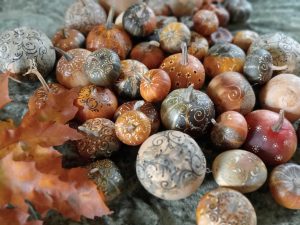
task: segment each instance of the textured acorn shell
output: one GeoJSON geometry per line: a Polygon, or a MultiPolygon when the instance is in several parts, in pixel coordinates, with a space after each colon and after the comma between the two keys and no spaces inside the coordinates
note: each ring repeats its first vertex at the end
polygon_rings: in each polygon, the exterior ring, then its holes
{"type": "Polygon", "coordinates": [[[99,160],[92,163],[87,166],[88,173],[88,177],[95,182],[95,183],[100,191],[104,194],[105,200],[106,201],[111,201],[117,197],[121,194],[124,188],[125,183],[121,173],[119,169],[115,164],[114,162],[108,159],[103,159],[105,160],[99,160]]]}
{"type": "Polygon", "coordinates": [[[81,88],[78,97],[75,101],[74,104],[79,108],[78,112],[76,116],[80,121],[84,122],[89,119],[98,118],[103,118],[112,119],[115,112],[118,106],[118,102],[116,97],[114,93],[110,89],[106,88],[98,87],[94,85],[89,85],[81,88]]]}
{"type": "Polygon", "coordinates": [[[226,0],[224,3],[225,8],[227,9],[230,15],[230,21],[233,23],[244,23],[249,19],[253,9],[252,10],[252,6],[250,2],[246,0],[226,0]]]}
{"type": "Polygon", "coordinates": [[[208,36],[215,32],[218,29],[219,25],[219,21],[217,16],[213,11],[202,9],[193,15],[193,21],[194,25],[193,27],[196,32],[204,36],[208,36]]]}
{"type": "Polygon", "coordinates": [[[52,42],[54,46],[61,49],[65,51],[68,51],[72,49],[79,48],[83,47],[85,43],[85,37],[82,33],[77,30],[68,28],[61,28],[63,29],[59,29],[54,35],[52,39],[52,42]]]}
{"type": "Polygon", "coordinates": [[[214,105],[210,98],[206,94],[202,92],[189,87],[189,88],[176,89],[170,93],[162,103],[160,113],[162,122],[166,129],[178,130],[198,137],[206,133],[211,123],[211,119],[215,117],[215,112],[214,105]]]}
{"type": "Polygon", "coordinates": [[[201,198],[198,204],[196,212],[196,225],[207,225],[234,224],[257,225],[257,219],[255,210],[251,203],[244,195],[239,192],[229,188],[220,187],[220,188],[215,189],[208,192],[201,198]]]}
{"type": "Polygon", "coordinates": [[[166,130],[155,134],[149,137],[141,146],[139,150],[136,162],[136,172],[139,180],[146,190],[155,196],[162,199],[169,200],[178,200],[189,196],[197,190],[202,183],[204,179],[206,171],[206,160],[202,151],[196,142],[188,135],[178,131],[170,130],[166,130]]]}
{"type": "Polygon", "coordinates": [[[294,74],[300,77],[300,43],[296,41],[292,38],[282,33],[279,32],[277,33],[266,34],[261,36],[253,42],[249,48],[248,53],[252,53],[255,49],[264,49],[270,52],[272,56],[274,66],[282,66],[287,65],[287,69],[279,72],[282,73],[287,73],[294,74]]]}
{"type": "Polygon", "coordinates": [[[269,81],[272,77],[273,72],[272,65],[272,55],[267,51],[263,49],[257,49],[251,53],[247,55],[244,66],[243,70],[244,74],[248,81],[252,84],[260,84],[260,85],[264,84],[269,81]]]}
{"type": "MultiPolygon", "coordinates": [[[[0,55],[0,72],[9,72],[18,79],[21,79],[25,76],[21,76],[28,71],[30,67],[30,59],[34,60],[36,64],[38,70],[44,77],[48,75],[52,70],[54,66],[56,58],[56,52],[51,48],[53,45],[50,39],[42,32],[31,28],[25,27],[21,27],[13,30],[4,31],[0,33],[0,44],[1,48],[0,55]]],[[[31,78],[36,76],[31,75],[31,78]]]]}
{"type": "Polygon", "coordinates": [[[142,63],[136,60],[132,60],[128,59],[129,60],[122,60],[121,62],[121,66],[120,75],[118,79],[115,83],[115,88],[119,96],[123,97],[124,98],[134,99],[140,97],[140,83],[143,76],[148,70],[148,68],[142,63]]]}
{"type": "Polygon", "coordinates": [[[207,89],[207,93],[214,103],[217,111],[220,114],[226,111],[236,111],[244,115],[245,115],[253,110],[256,100],[254,92],[250,83],[246,80],[244,76],[239,73],[235,72],[225,72],[213,78],[208,85],[207,89]]]}
{"type": "Polygon", "coordinates": [[[113,85],[115,81],[119,78],[120,75],[121,63],[119,56],[113,51],[109,49],[105,48],[102,48],[96,51],[95,51],[88,56],[84,65],[84,70],[87,75],[90,82],[99,86],[102,86],[107,87],[113,85]]]}
{"type": "Polygon", "coordinates": [[[159,34],[159,41],[163,50],[169,53],[176,53],[181,52],[181,43],[184,42],[188,44],[189,44],[191,37],[191,33],[189,29],[185,24],[178,22],[172,22],[163,27],[159,34]]]}
{"type": "Polygon", "coordinates": [[[197,58],[202,61],[207,54],[208,53],[209,45],[207,39],[201,35],[197,33],[192,31],[191,34],[191,38],[190,42],[188,46],[188,53],[196,57],[197,58]]]}
{"type": "Polygon", "coordinates": [[[249,48],[254,41],[259,38],[259,34],[251,30],[241,30],[236,33],[233,39],[233,44],[237,45],[238,46],[246,52],[247,52],[249,48]]]}
{"type": "Polygon", "coordinates": [[[96,25],[98,25],[106,22],[107,15],[104,9],[96,1],[92,0],[78,0],[69,6],[70,7],[66,10],[65,17],[65,26],[69,28],[72,28],[78,30],[84,34],[86,34],[96,25]]]}
{"type": "Polygon", "coordinates": [[[160,126],[160,117],[159,113],[155,107],[152,103],[141,100],[137,101],[136,100],[132,101],[126,102],[119,106],[115,112],[114,116],[114,120],[117,120],[118,117],[124,113],[128,111],[135,110],[141,111],[143,113],[150,119],[151,125],[151,132],[152,134],[157,132],[160,126]]]}
{"type": "Polygon", "coordinates": [[[202,64],[197,58],[193,56],[188,54],[187,59],[188,57],[187,63],[186,65],[182,64],[183,53],[177,53],[165,58],[160,67],[160,69],[162,69],[168,73],[170,77],[171,81],[171,88],[172,90],[180,88],[186,88],[192,84],[193,84],[195,89],[199,89],[203,86],[205,79],[205,72],[204,68],[202,64]]]}
{"type": "Polygon", "coordinates": [[[87,121],[78,128],[84,136],[84,138],[80,140],[76,141],[77,149],[80,155],[88,159],[93,159],[97,158],[110,157],[113,152],[119,150],[120,146],[120,142],[117,137],[115,133],[115,126],[113,122],[105,118],[94,118],[87,121]]]}
{"type": "Polygon", "coordinates": [[[157,23],[155,14],[154,14],[153,10],[144,3],[136,3],[129,7],[124,13],[122,22],[123,24],[123,28],[129,33],[134,36],[143,37],[147,36],[152,33],[156,27],[156,23],[157,23]]]}
{"type": "Polygon", "coordinates": [[[267,178],[267,169],[265,165],[261,159],[253,153],[244,150],[237,149],[226,151],[218,155],[213,162],[212,170],[215,181],[220,186],[231,188],[241,192],[242,193],[247,193],[255,191],[261,187],[265,182],[267,178]]]}
{"type": "Polygon", "coordinates": [[[204,65],[206,73],[206,74],[212,78],[224,72],[235,71],[233,72],[238,72],[242,73],[243,72],[243,68],[246,57],[246,56],[243,50],[237,46],[229,43],[217,43],[210,48],[207,55],[204,60],[204,65]]]}
{"type": "Polygon", "coordinates": [[[130,51],[132,47],[132,43],[130,37],[124,29],[116,25],[113,25],[112,28],[107,28],[105,24],[104,26],[102,23],[102,25],[96,26],[90,31],[87,37],[86,44],[86,48],[91,51],[95,51],[102,48],[107,48],[117,53],[121,60],[124,60],[130,51]]]}
{"type": "Polygon", "coordinates": [[[291,163],[287,163],[278,166],[273,169],[270,176],[269,185],[272,196],[277,203],[286,208],[299,210],[300,208],[300,166],[299,164],[291,163]]]}
{"type": "Polygon", "coordinates": [[[203,4],[203,0],[171,0],[167,1],[170,8],[172,12],[176,17],[189,16],[191,15],[200,8],[203,4]]]}
{"type": "Polygon", "coordinates": [[[60,59],[57,64],[56,69],[56,77],[59,83],[63,85],[68,88],[73,88],[87,85],[90,83],[88,77],[85,72],[84,69],[84,64],[86,60],[91,53],[91,52],[85,49],[81,49],[77,48],[79,49],[72,49],[67,52],[72,58],[69,62],[63,55],[60,59]]]}

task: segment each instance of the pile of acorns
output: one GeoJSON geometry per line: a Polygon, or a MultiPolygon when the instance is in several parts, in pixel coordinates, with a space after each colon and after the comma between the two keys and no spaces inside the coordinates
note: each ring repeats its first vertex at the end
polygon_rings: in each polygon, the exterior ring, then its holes
{"type": "MultiPolygon", "coordinates": [[[[247,0],[228,0],[222,1],[204,0],[178,0],[142,2],[134,4],[118,15],[113,24],[114,10],[110,9],[108,17],[103,7],[92,0],[76,0],[66,12],[65,27],[56,32],[52,40],[54,47],[42,33],[25,27],[1,33],[0,41],[11,40],[25,35],[29,42],[23,49],[27,54],[14,54],[20,50],[15,49],[10,58],[15,57],[16,61],[0,58],[0,65],[16,74],[23,73],[27,65],[25,59],[35,55],[37,69],[44,75],[50,72],[55,60],[54,48],[61,56],[56,65],[56,78],[59,84],[49,84],[50,90],[57,91],[61,88],[81,87],[75,104],[79,109],[76,119],[82,123],[78,128],[86,137],[76,142],[77,150],[82,157],[93,160],[110,157],[114,152],[120,150],[122,145],[140,146],[136,163],[137,177],[148,192],[162,199],[175,200],[189,196],[199,188],[204,179],[206,171],[206,159],[197,141],[211,141],[216,151],[224,151],[215,158],[212,168],[214,179],[220,187],[207,193],[201,198],[196,213],[197,224],[256,224],[256,214],[249,200],[242,193],[257,191],[267,180],[267,167],[275,167],[269,177],[270,190],[276,202],[287,208],[300,210],[300,166],[295,163],[287,163],[297,151],[297,136],[292,123],[300,118],[300,44],[283,33],[261,35],[249,30],[242,30],[232,35],[226,27],[228,23],[246,23],[253,8],[247,0]]],[[[108,201],[119,195],[119,187],[125,181],[112,161],[105,159],[96,161],[89,165],[90,175],[104,192],[108,201]]]]}

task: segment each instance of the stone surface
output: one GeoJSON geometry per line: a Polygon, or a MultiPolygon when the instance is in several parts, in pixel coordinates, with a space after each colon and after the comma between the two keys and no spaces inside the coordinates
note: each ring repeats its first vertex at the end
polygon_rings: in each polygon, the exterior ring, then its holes
{"type": "MultiPolygon", "coordinates": [[[[143,189],[136,177],[134,160],[136,159],[137,149],[124,149],[115,154],[112,159],[120,169],[125,181],[127,188],[121,196],[108,205],[115,212],[112,216],[99,219],[95,221],[84,219],[80,223],[67,220],[54,212],[49,213],[45,225],[97,225],[101,224],[108,225],[192,225],[196,223],[195,216],[195,212],[199,198],[208,191],[213,189],[217,186],[213,180],[211,174],[207,175],[203,183],[196,193],[185,199],[177,201],[165,201],[152,196],[143,189]]],[[[54,0],[50,1],[42,0],[0,0],[0,31],[25,25],[39,29],[45,32],[50,38],[55,33],[56,29],[63,26],[64,22],[64,13],[73,0],[54,0]]],[[[288,0],[284,1],[280,0],[252,0],[254,7],[253,14],[247,28],[251,28],[260,33],[274,32],[280,30],[300,41],[300,18],[299,14],[300,8],[300,1],[296,0],[288,0]]],[[[250,200],[256,211],[258,219],[258,224],[267,225],[293,225],[300,224],[300,211],[284,209],[275,203],[270,194],[266,185],[257,191],[246,195],[250,200]]],[[[38,83],[30,84],[18,84],[10,82],[11,97],[15,101],[0,111],[0,119],[5,119],[10,117],[19,121],[21,117],[26,111],[26,106],[29,96],[39,85],[38,83]]],[[[76,165],[77,155],[69,149],[65,147],[61,148],[64,153],[68,153],[64,161],[67,166],[76,165]]],[[[201,146],[207,158],[208,163],[212,163],[211,150],[201,146]]],[[[299,148],[293,161],[300,163],[300,152],[299,148]]],[[[235,25],[231,29],[237,29],[235,25]]],[[[53,79],[50,75],[49,80],[53,79]]]]}

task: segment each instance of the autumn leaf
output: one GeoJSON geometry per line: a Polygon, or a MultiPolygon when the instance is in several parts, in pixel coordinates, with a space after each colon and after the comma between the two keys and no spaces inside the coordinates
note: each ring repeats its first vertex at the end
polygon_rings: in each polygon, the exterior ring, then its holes
{"type": "Polygon", "coordinates": [[[28,117],[35,116],[36,119],[43,122],[50,121],[54,121],[59,123],[64,124],[73,119],[77,113],[78,109],[74,104],[74,100],[78,97],[78,89],[73,89],[69,90],[65,89],[58,92],[59,93],[47,92],[47,99],[43,105],[39,108],[34,105],[30,100],[28,106],[29,110],[28,113],[24,116],[23,123],[25,123],[28,117]]]}
{"type": "Polygon", "coordinates": [[[4,107],[7,103],[11,102],[11,100],[9,96],[8,84],[9,74],[5,74],[7,73],[3,74],[0,74],[0,109],[4,107]]]}
{"type": "Polygon", "coordinates": [[[9,203],[24,212],[28,212],[28,206],[24,200],[27,199],[34,205],[36,210],[43,216],[51,209],[55,209],[67,217],[76,220],[80,220],[81,215],[82,216],[92,219],[96,216],[101,216],[111,214],[103,200],[103,196],[98,190],[96,185],[87,178],[87,170],[83,168],[63,169],[61,166],[61,155],[52,148],[44,148],[37,146],[36,150],[29,152],[24,152],[20,144],[16,144],[8,147],[10,153],[0,160],[0,209],[4,207],[9,203]]]}

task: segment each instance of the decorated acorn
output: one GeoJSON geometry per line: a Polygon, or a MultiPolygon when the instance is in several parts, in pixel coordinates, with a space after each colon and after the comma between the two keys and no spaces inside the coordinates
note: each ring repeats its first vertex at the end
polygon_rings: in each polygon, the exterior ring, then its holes
{"type": "Polygon", "coordinates": [[[235,111],[227,111],[219,115],[219,116],[216,121],[212,118],[213,127],[210,134],[211,140],[215,146],[219,149],[223,150],[236,149],[242,146],[242,145],[245,141],[247,137],[248,132],[248,128],[247,123],[243,115],[235,111]]]}
{"type": "Polygon", "coordinates": [[[281,164],[285,163],[290,160],[296,151],[297,147],[297,138],[295,130],[292,124],[288,120],[284,118],[284,111],[282,110],[278,113],[269,110],[265,110],[261,109],[250,112],[245,117],[249,128],[247,138],[242,148],[249,151],[254,153],[262,159],[266,165],[272,166],[281,164]]]}
{"type": "Polygon", "coordinates": [[[237,149],[226,151],[217,156],[213,161],[212,170],[215,181],[220,186],[231,188],[241,192],[242,193],[247,193],[255,191],[261,187],[265,182],[267,178],[267,169],[265,165],[261,159],[253,153],[243,150],[237,149]]]}
{"type": "Polygon", "coordinates": [[[299,164],[291,163],[285,163],[274,168],[271,173],[269,183],[269,185],[272,196],[277,203],[286,208],[299,210],[300,208],[300,166],[299,164]]]}
{"type": "MultiPolygon", "coordinates": [[[[20,27],[12,30],[7,30],[0,33],[0,44],[1,48],[0,53],[0,71],[7,72],[12,76],[18,79],[24,79],[23,75],[31,68],[31,62],[35,64],[36,68],[40,73],[44,77],[48,75],[52,70],[54,66],[56,58],[55,52],[52,48],[53,46],[51,40],[45,34],[40,31],[30,28],[24,27],[20,27]]],[[[31,79],[35,79],[35,76],[25,76],[31,79]]]]}
{"type": "Polygon", "coordinates": [[[101,24],[97,26],[93,27],[93,28],[89,33],[87,37],[86,44],[86,48],[91,51],[94,51],[99,49],[104,48],[110,49],[116,53],[117,53],[121,60],[125,59],[132,47],[131,39],[127,33],[123,28],[113,24],[113,18],[114,12],[113,8],[111,8],[108,16],[106,24],[101,24]]]}
{"type": "Polygon", "coordinates": [[[181,43],[189,43],[191,38],[191,33],[189,29],[185,24],[178,22],[172,22],[163,27],[159,34],[159,41],[163,50],[169,53],[177,53],[181,51],[181,43]]]}
{"type": "Polygon", "coordinates": [[[252,87],[242,74],[235,72],[226,72],[221,74],[220,74],[212,79],[208,85],[207,90],[206,90],[209,97],[211,98],[215,105],[216,109],[219,114],[228,111],[236,111],[244,115],[245,115],[253,110],[255,104],[256,98],[252,87]]]}
{"type": "Polygon", "coordinates": [[[210,40],[212,44],[213,45],[219,43],[225,43],[223,42],[231,43],[233,39],[233,37],[231,33],[228,29],[221,27],[220,26],[217,30],[210,35],[210,40]]]}
{"type": "Polygon", "coordinates": [[[57,48],[54,48],[64,56],[59,59],[59,60],[56,67],[56,78],[58,82],[68,88],[72,88],[84,86],[88,85],[90,83],[88,77],[84,71],[84,64],[87,58],[90,54],[91,52],[85,49],[79,49],[81,48],[73,49],[72,49],[67,52],[57,48]]]}
{"type": "Polygon", "coordinates": [[[119,116],[118,117],[115,123],[116,134],[120,141],[122,141],[124,144],[132,146],[136,146],[141,144],[150,136],[151,130],[151,124],[150,120],[145,114],[140,111],[134,110],[129,111],[125,112],[119,116]]]}
{"type": "Polygon", "coordinates": [[[114,82],[118,79],[120,75],[121,63],[119,56],[113,51],[109,49],[105,48],[102,48],[96,51],[95,51],[88,56],[84,65],[84,71],[86,74],[90,82],[96,85],[101,86],[108,87],[114,84],[114,82]]]}
{"type": "Polygon", "coordinates": [[[81,156],[87,159],[93,159],[97,158],[110,157],[113,152],[119,150],[120,146],[120,142],[117,137],[115,133],[115,124],[108,119],[104,118],[95,118],[86,121],[85,123],[78,127],[78,128],[84,136],[84,138],[76,141],[76,146],[78,151],[81,156]]]}
{"type": "Polygon", "coordinates": [[[208,54],[204,60],[204,64],[205,70],[207,75],[212,78],[224,72],[235,71],[233,72],[238,72],[242,73],[245,60],[246,56],[243,50],[238,47],[238,46],[228,43],[219,43],[214,45],[209,49],[208,54]]]}
{"type": "Polygon", "coordinates": [[[156,0],[152,0],[148,2],[149,7],[152,9],[156,16],[167,16],[171,14],[171,10],[169,5],[167,1],[156,0]]]}
{"type": "Polygon", "coordinates": [[[149,35],[153,32],[156,27],[156,17],[153,11],[146,3],[147,1],[143,2],[134,4],[128,8],[127,9],[124,13],[122,21],[123,25],[123,28],[129,33],[134,36],[140,37],[144,37],[149,35]]]}
{"type": "Polygon", "coordinates": [[[244,74],[245,76],[251,84],[260,84],[260,85],[264,84],[269,81],[272,77],[273,73],[273,71],[284,70],[288,67],[286,66],[279,67],[273,65],[272,55],[267,51],[263,49],[257,49],[247,55],[244,66],[244,74]]]}
{"type": "Polygon", "coordinates": [[[170,91],[171,87],[171,81],[169,76],[168,73],[161,69],[153,69],[145,73],[141,81],[140,89],[140,93],[143,98],[144,99],[149,102],[159,102],[163,101],[170,91]]]}
{"type": "Polygon", "coordinates": [[[241,30],[236,33],[233,39],[233,44],[237,45],[238,46],[246,52],[247,52],[250,46],[255,40],[259,38],[259,34],[251,30],[241,30]]]}
{"type": "Polygon", "coordinates": [[[162,103],[160,112],[161,120],[163,124],[166,129],[172,129],[181,131],[198,137],[204,134],[208,131],[208,128],[211,123],[211,119],[215,117],[215,112],[214,105],[210,98],[204,93],[198,90],[195,90],[192,85],[187,88],[176,89],[169,94],[162,103]]]}
{"type": "Polygon", "coordinates": [[[139,61],[145,65],[149,69],[154,69],[158,68],[164,59],[165,58],[164,53],[161,49],[159,43],[155,41],[152,41],[148,42],[142,42],[136,45],[132,50],[130,54],[130,59],[133,59],[139,61]]]}
{"type": "Polygon", "coordinates": [[[219,21],[217,16],[213,11],[205,10],[199,10],[193,17],[194,26],[194,30],[200,34],[204,36],[208,36],[215,32],[219,26],[219,21]]]}
{"type": "Polygon", "coordinates": [[[187,46],[184,41],[181,45],[182,49],[182,53],[178,53],[170,56],[165,59],[159,68],[162,69],[168,73],[170,77],[172,85],[171,88],[172,90],[180,88],[185,88],[193,84],[195,89],[199,89],[203,86],[205,79],[205,73],[204,68],[201,62],[195,57],[187,53],[187,46]]]}
{"type": "Polygon", "coordinates": [[[148,68],[142,63],[136,60],[127,59],[129,60],[125,60],[121,61],[121,66],[120,75],[118,79],[115,83],[115,88],[119,96],[126,98],[134,99],[139,97],[140,95],[140,84],[141,80],[144,75],[148,70],[148,68]]]}
{"type": "Polygon", "coordinates": [[[192,31],[191,34],[191,39],[189,44],[188,45],[188,52],[189,54],[194,56],[200,60],[201,62],[207,54],[208,53],[209,45],[207,39],[201,35],[196,32],[192,31]]]}
{"type": "Polygon", "coordinates": [[[179,131],[167,130],[155,134],[149,137],[141,146],[138,152],[136,163],[136,172],[139,180],[145,189],[156,197],[167,200],[178,200],[189,196],[195,192],[203,182],[206,171],[206,159],[201,149],[195,141],[195,140],[188,135],[179,131]]]}
{"type": "Polygon", "coordinates": [[[228,24],[230,19],[230,15],[228,11],[223,5],[224,4],[218,4],[220,2],[217,2],[217,4],[210,3],[209,4],[209,0],[208,3],[204,4],[202,8],[201,6],[202,9],[206,9],[214,12],[218,18],[219,24],[219,26],[223,27],[227,27],[228,24]]]}
{"type": "Polygon", "coordinates": [[[228,11],[230,15],[230,21],[233,23],[244,23],[249,19],[252,12],[252,7],[251,3],[247,0],[225,0],[224,5],[225,7],[228,11]]]}
{"type": "Polygon", "coordinates": [[[88,85],[80,89],[79,95],[74,104],[79,108],[78,112],[76,116],[80,121],[84,122],[89,119],[98,118],[104,118],[111,119],[113,116],[118,106],[118,102],[116,97],[114,93],[110,89],[106,88],[98,87],[94,85],[88,85]]]}
{"type": "Polygon", "coordinates": [[[209,225],[230,224],[238,224],[257,225],[257,219],[255,210],[251,203],[244,195],[237,191],[229,188],[220,187],[206,193],[200,200],[197,207],[196,214],[196,225],[204,225],[211,224],[209,225]]]}
{"type": "Polygon", "coordinates": [[[270,111],[280,112],[281,109],[285,111],[285,116],[290,122],[294,122],[300,118],[300,77],[292,74],[279,74],[266,83],[261,89],[259,93],[259,100],[262,108],[272,110],[270,111]]]}
{"type": "Polygon", "coordinates": [[[54,35],[52,39],[52,42],[54,46],[64,51],[68,51],[72,49],[78,48],[82,48],[84,46],[85,42],[85,37],[82,33],[75,29],[65,28],[61,28],[63,29],[59,29],[54,35]]]}
{"type": "Polygon", "coordinates": [[[281,67],[282,66],[287,66],[285,70],[278,72],[280,73],[284,73],[300,75],[300,43],[283,33],[277,32],[278,33],[273,33],[262,35],[258,38],[253,41],[249,48],[248,53],[251,54],[254,50],[259,49],[263,49],[268,51],[272,54],[273,65],[281,67]]]}
{"type": "Polygon", "coordinates": [[[75,29],[83,33],[84,34],[88,34],[89,31],[96,25],[103,23],[105,23],[107,16],[105,11],[100,4],[96,2],[93,0],[78,0],[74,2],[74,3],[70,5],[65,14],[65,26],[69,28],[75,29]]]}
{"type": "Polygon", "coordinates": [[[168,3],[169,6],[174,16],[179,17],[192,15],[194,12],[195,10],[200,9],[203,3],[203,0],[169,0],[168,3]]]}
{"type": "Polygon", "coordinates": [[[155,107],[152,103],[141,100],[135,101],[137,100],[133,101],[126,102],[119,106],[114,115],[114,120],[117,120],[118,117],[124,113],[128,111],[135,110],[140,111],[146,115],[150,120],[151,124],[151,134],[156,133],[158,130],[160,126],[160,118],[159,113],[155,107]]]}
{"type": "Polygon", "coordinates": [[[88,177],[92,180],[94,181],[97,186],[98,189],[104,194],[105,200],[106,201],[111,201],[117,197],[121,194],[125,184],[124,185],[124,180],[122,176],[118,167],[116,166],[114,162],[108,159],[103,159],[105,160],[99,160],[92,163],[87,166],[88,173],[88,177]]]}

